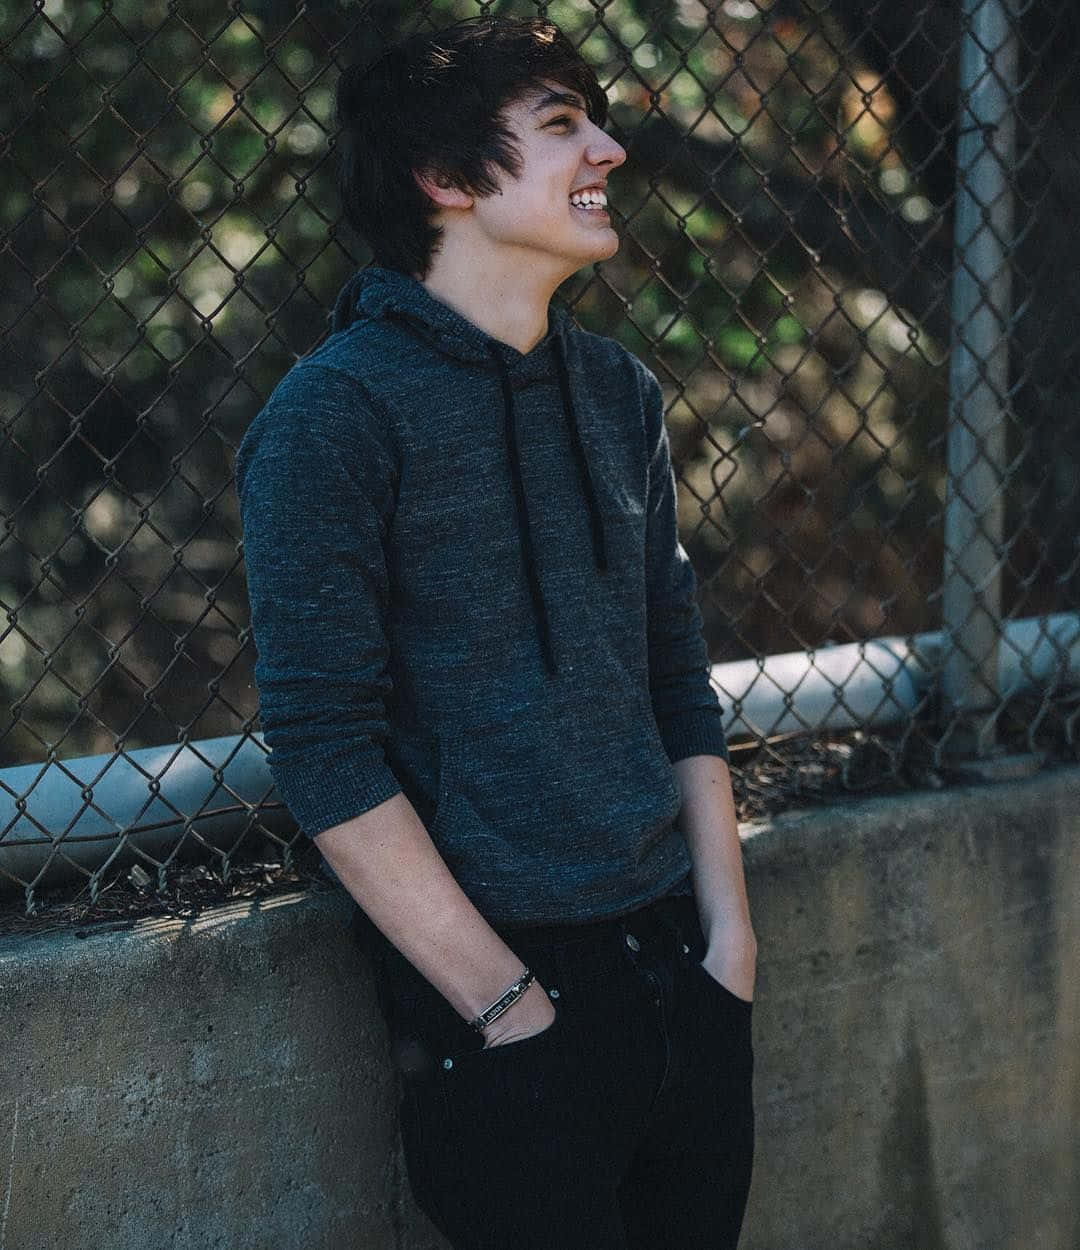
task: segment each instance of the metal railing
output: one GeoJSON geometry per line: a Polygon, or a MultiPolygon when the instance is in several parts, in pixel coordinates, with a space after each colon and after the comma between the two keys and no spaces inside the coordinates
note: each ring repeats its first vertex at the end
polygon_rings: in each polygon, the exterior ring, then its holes
{"type": "MultiPolygon", "coordinates": [[[[610,130],[630,152],[611,187],[621,251],[561,289],[581,325],[621,340],[661,377],[680,486],[680,529],[698,574],[713,672],[734,742],[771,753],[777,733],[859,731],[872,736],[898,779],[915,748],[953,769],[1023,751],[1043,759],[1075,754],[1080,438],[1074,197],[1080,183],[1078,18],[1069,0],[964,0],[924,7],[685,0],[666,6],[567,2],[542,6],[593,63],[611,101],[610,130]],[[1008,727],[1006,712],[1019,689],[1037,697],[1021,731],[1008,727]]],[[[160,875],[181,855],[203,855],[223,872],[255,844],[288,862],[296,835],[274,797],[262,753],[231,458],[245,427],[285,369],[321,342],[340,282],[369,258],[342,225],[334,181],[333,89],[339,67],[404,33],[484,11],[533,16],[540,7],[437,0],[429,4],[145,3],[140,6],[52,0],[0,9],[3,150],[0,450],[0,879],[33,906],[42,886],[66,871],[97,887],[108,868],[136,860],[160,875]]]]}

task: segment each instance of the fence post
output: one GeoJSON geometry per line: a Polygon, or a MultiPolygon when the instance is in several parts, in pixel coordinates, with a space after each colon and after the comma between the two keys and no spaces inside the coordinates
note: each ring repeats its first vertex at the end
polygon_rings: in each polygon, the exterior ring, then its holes
{"type": "Polygon", "coordinates": [[[950,382],[945,529],[943,631],[945,639],[943,679],[944,752],[952,758],[992,755],[996,744],[1001,623],[1001,577],[1007,416],[1009,408],[1009,347],[1012,317],[1011,264],[1017,41],[1012,0],[961,0],[962,36],[960,56],[950,382]]]}

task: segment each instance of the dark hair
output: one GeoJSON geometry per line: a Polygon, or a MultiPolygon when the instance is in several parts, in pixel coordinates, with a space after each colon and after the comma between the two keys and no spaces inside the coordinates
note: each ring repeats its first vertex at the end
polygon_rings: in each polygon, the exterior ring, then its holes
{"type": "Polygon", "coordinates": [[[335,119],[342,132],[339,185],[345,216],[371,247],[377,264],[424,278],[443,231],[429,220],[437,207],[414,181],[413,170],[444,176],[457,189],[479,196],[495,194],[498,167],[516,179],[521,171],[521,157],[512,132],[501,123],[500,111],[546,79],[581,93],[589,119],[599,126],[607,122],[607,99],[593,72],[567,37],[551,21],[476,16],[437,32],[419,32],[396,44],[371,63],[346,67],[338,81],[335,119]]]}

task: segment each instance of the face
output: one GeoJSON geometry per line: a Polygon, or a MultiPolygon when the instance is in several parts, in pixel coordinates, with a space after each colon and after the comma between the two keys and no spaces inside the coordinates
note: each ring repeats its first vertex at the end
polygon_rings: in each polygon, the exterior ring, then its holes
{"type": "Polygon", "coordinates": [[[521,174],[516,180],[498,169],[501,194],[473,198],[473,227],[509,259],[548,268],[554,273],[569,276],[585,265],[608,258],[618,251],[619,239],[603,206],[574,206],[571,195],[586,187],[585,199],[596,198],[611,172],[626,160],[626,150],[587,117],[581,95],[553,81],[543,90],[522,97],[504,110],[505,124],[513,131],[522,160],[521,174]]]}

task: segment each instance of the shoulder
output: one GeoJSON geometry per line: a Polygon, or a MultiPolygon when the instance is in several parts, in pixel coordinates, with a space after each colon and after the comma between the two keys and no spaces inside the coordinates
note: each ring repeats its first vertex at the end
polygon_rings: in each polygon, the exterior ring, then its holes
{"type": "Polygon", "coordinates": [[[645,456],[651,459],[665,435],[663,392],[655,373],[632,351],[611,337],[574,327],[568,329],[568,336],[573,345],[578,384],[586,387],[599,398],[604,410],[617,415],[617,428],[625,434],[635,428],[645,456]]]}
{"type": "Polygon", "coordinates": [[[330,336],[312,352],[300,358],[281,376],[248,428],[245,441],[264,439],[328,441],[334,444],[347,443],[360,432],[369,437],[385,432],[388,422],[383,406],[378,397],[379,390],[377,374],[380,357],[377,351],[363,349],[358,328],[351,327],[330,336]]]}
{"type": "Polygon", "coordinates": [[[296,363],[317,370],[331,371],[352,380],[358,388],[369,395],[380,395],[404,372],[409,373],[411,359],[416,353],[409,348],[415,346],[405,329],[391,319],[360,316],[344,329],[331,333],[310,353],[296,363]]]}
{"type": "Polygon", "coordinates": [[[567,333],[580,367],[592,378],[600,378],[622,392],[633,392],[644,402],[660,392],[659,383],[654,373],[626,346],[609,336],[582,329],[575,325],[568,325],[567,333]]]}
{"type": "Polygon", "coordinates": [[[332,458],[347,466],[364,465],[367,472],[383,469],[392,474],[396,460],[388,419],[370,387],[358,369],[346,367],[339,353],[320,350],[296,361],[282,376],[248,426],[237,449],[235,466],[238,490],[243,491],[245,478],[257,460],[260,466],[259,479],[278,477],[283,466],[290,464],[289,479],[303,466],[323,466],[332,458]]]}

